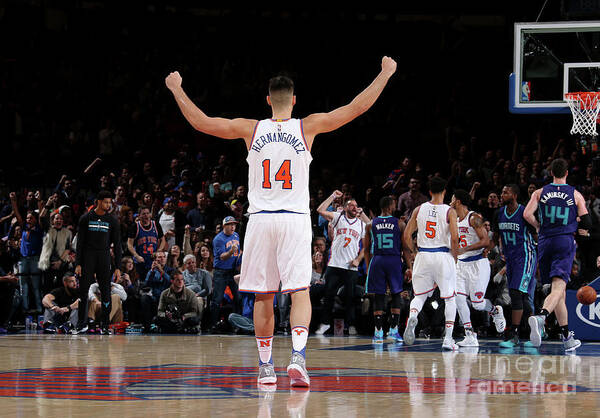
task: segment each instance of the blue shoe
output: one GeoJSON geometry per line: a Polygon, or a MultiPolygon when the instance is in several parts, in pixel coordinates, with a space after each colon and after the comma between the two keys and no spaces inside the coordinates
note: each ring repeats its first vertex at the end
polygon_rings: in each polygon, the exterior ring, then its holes
{"type": "Polygon", "coordinates": [[[518,339],[511,339],[509,340],[503,341],[499,343],[499,346],[503,348],[512,348],[516,347],[519,343],[518,339]]]}
{"type": "Polygon", "coordinates": [[[374,333],[373,340],[371,341],[375,344],[383,344],[383,331],[382,329],[378,330],[376,329],[374,333]]]}
{"type": "Polygon", "coordinates": [[[397,326],[389,329],[386,337],[389,341],[389,339],[393,340],[397,343],[402,343],[403,341],[403,339],[401,335],[399,334],[397,326]]]}

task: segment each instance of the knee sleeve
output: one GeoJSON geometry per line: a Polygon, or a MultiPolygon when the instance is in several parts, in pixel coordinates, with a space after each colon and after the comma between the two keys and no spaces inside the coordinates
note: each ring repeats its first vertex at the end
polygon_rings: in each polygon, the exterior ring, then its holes
{"type": "Polygon", "coordinates": [[[466,296],[462,294],[456,294],[456,309],[458,310],[459,316],[464,326],[465,325],[470,325],[471,323],[470,314],[470,310],[468,305],[466,296]]]}
{"type": "Polygon", "coordinates": [[[374,306],[373,310],[376,311],[384,311],[385,309],[385,295],[381,294],[375,294],[374,301],[374,306]]]}
{"type": "Polygon", "coordinates": [[[420,312],[422,310],[423,306],[426,301],[428,296],[425,294],[421,295],[418,295],[413,298],[410,304],[410,310],[416,310],[416,312],[420,312]]]}
{"type": "Polygon", "coordinates": [[[528,295],[516,289],[509,289],[509,294],[511,298],[511,306],[513,310],[523,310],[523,301],[526,296],[528,295]]]}
{"type": "Polygon", "coordinates": [[[446,321],[450,321],[454,322],[456,315],[457,306],[456,305],[456,299],[455,297],[451,297],[446,299],[445,300],[445,315],[446,321]]]}

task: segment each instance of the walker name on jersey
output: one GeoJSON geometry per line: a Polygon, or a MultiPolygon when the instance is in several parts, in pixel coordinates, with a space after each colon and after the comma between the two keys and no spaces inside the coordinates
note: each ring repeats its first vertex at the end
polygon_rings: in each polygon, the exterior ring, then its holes
{"type": "Polygon", "coordinates": [[[520,231],[520,226],[518,223],[506,222],[502,222],[498,224],[499,229],[505,231],[503,230],[518,231],[516,232],[520,231]]]}
{"type": "Polygon", "coordinates": [[[266,145],[270,143],[277,142],[285,143],[289,145],[294,149],[297,154],[306,151],[306,148],[303,140],[298,138],[293,135],[289,133],[281,132],[275,133],[267,133],[255,139],[250,149],[259,152],[266,145]]]}
{"type": "Polygon", "coordinates": [[[395,225],[392,223],[382,223],[375,225],[375,229],[380,230],[393,230],[395,229],[395,225]]]}
{"type": "Polygon", "coordinates": [[[348,228],[338,228],[336,231],[336,236],[343,235],[351,235],[353,238],[360,239],[360,233],[352,229],[348,228]]]}
{"type": "Polygon", "coordinates": [[[550,199],[556,198],[559,199],[566,201],[567,205],[571,206],[575,204],[572,198],[567,194],[568,193],[551,191],[546,193],[540,198],[540,202],[545,203],[550,199]]]}

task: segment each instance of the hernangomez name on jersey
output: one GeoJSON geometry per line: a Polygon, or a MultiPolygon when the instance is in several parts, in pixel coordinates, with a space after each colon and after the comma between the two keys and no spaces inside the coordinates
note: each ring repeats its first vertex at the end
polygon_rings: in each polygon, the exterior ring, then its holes
{"type": "Polygon", "coordinates": [[[309,168],[312,158],[306,141],[304,137],[301,119],[266,119],[258,122],[249,148],[247,160],[249,166],[248,187],[249,213],[284,211],[309,214],[309,168]]]}

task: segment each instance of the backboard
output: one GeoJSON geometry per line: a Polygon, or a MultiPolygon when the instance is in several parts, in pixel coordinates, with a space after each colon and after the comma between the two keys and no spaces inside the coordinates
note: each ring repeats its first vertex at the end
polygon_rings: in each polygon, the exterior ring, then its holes
{"type": "Polygon", "coordinates": [[[563,95],[568,92],[589,91],[600,91],[600,21],[564,21],[566,22],[514,23],[514,55],[513,72],[509,78],[509,112],[514,113],[571,113],[563,95]]]}

